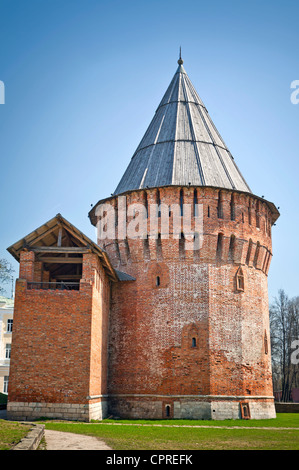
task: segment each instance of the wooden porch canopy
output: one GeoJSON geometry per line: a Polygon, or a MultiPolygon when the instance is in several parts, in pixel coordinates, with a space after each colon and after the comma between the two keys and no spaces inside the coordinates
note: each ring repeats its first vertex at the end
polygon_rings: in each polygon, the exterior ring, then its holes
{"type": "Polygon", "coordinates": [[[36,260],[45,263],[45,266],[54,265],[57,269],[62,265],[77,265],[82,264],[82,255],[85,253],[94,253],[98,255],[108,277],[113,281],[119,281],[119,277],[113,267],[106,252],[102,249],[84,234],[59,214],[20,240],[6,249],[19,263],[21,250],[26,250],[36,252],[36,260]]]}

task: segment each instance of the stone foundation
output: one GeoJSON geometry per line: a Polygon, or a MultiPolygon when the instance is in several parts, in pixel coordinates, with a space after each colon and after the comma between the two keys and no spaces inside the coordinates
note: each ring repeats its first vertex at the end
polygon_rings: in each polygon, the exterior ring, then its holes
{"type": "Polygon", "coordinates": [[[196,419],[201,420],[248,419],[271,419],[276,417],[274,402],[273,398],[267,397],[249,397],[251,396],[227,397],[206,396],[198,397],[190,396],[186,397],[174,396],[138,396],[133,397],[110,397],[108,414],[126,419],[196,419]],[[242,414],[242,406],[248,411],[242,414]]]}
{"type": "Polygon", "coordinates": [[[102,401],[90,404],[77,404],[55,403],[45,403],[23,402],[9,402],[7,405],[7,419],[14,420],[31,421],[42,417],[49,418],[55,418],[59,419],[84,421],[88,422],[92,420],[101,420],[107,416],[107,401],[102,401]]]}
{"type": "Polygon", "coordinates": [[[248,415],[244,418],[255,419],[271,419],[276,417],[274,401],[269,397],[215,397],[209,396],[203,397],[157,396],[114,397],[109,398],[109,406],[107,401],[100,401],[90,404],[41,403],[9,402],[7,406],[7,418],[13,420],[30,421],[41,417],[83,421],[100,420],[105,419],[110,415],[126,419],[174,419],[207,420],[242,419],[242,405],[248,409],[248,415]]]}

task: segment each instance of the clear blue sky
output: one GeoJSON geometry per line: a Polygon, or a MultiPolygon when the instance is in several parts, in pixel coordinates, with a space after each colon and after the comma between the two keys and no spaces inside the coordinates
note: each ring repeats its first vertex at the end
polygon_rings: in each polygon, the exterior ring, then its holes
{"type": "Polygon", "coordinates": [[[281,216],[273,230],[273,257],[269,278],[269,296],[271,301],[281,287],[291,296],[299,295],[298,217],[298,191],[299,105],[290,103],[291,82],[299,79],[298,56],[299,32],[299,2],[289,0],[211,1],[191,0],[125,0],[0,0],[0,78],[5,84],[5,104],[0,106],[1,217],[0,254],[19,268],[5,249],[59,212],[95,241],[95,232],[87,216],[90,206],[114,191],[146,129],[177,67],[178,52],[181,45],[185,68],[253,192],[280,206],[281,216]]]}

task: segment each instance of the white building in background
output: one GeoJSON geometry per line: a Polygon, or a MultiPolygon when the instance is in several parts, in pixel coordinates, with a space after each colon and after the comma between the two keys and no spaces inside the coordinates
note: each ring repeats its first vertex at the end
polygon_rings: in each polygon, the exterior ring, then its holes
{"type": "Polygon", "coordinates": [[[14,301],[15,300],[0,296],[0,393],[4,393],[7,394],[8,390],[9,371],[11,346],[12,337],[13,321],[14,301]]]}

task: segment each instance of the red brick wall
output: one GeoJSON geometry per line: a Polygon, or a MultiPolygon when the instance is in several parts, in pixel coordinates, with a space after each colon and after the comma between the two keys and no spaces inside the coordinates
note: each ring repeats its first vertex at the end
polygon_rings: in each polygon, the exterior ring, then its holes
{"type": "MultiPolygon", "coordinates": [[[[272,396],[270,349],[266,355],[263,348],[265,331],[270,345],[268,311],[267,275],[272,255],[271,240],[271,212],[266,203],[248,194],[234,193],[233,221],[231,214],[231,191],[221,191],[223,218],[219,218],[217,210],[219,195],[218,190],[213,188],[197,188],[198,203],[203,205],[203,245],[200,252],[185,251],[182,256],[179,239],[161,240],[160,252],[156,240],[110,240],[98,241],[107,251],[115,267],[134,276],[137,281],[120,283],[113,286],[110,320],[109,351],[109,393],[113,395],[123,394],[166,395],[240,395],[272,396]],[[242,266],[245,290],[241,291],[236,289],[236,277],[239,266],[242,266]],[[217,256],[217,241],[219,232],[223,234],[221,255],[217,256]],[[231,235],[235,236],[234,252],[229,251],[231,235]],[[160,287],[155,286],[157,275],[161,281],[160,287]],[[192,347],[192,337],[196,338],[196,347],[192,347]],[[252,250],[248,253],[250,243],[252,250]]],[[[148,203],[157,202],[157,189],[134,191],[127,194],[127,204],[144,201],[146,194],[148,203]]],[[[160,202],[169,204],[179,202],[180,188],[160,188],[160,202]]],[[[193,205],[195,188],[184,188],[184,202],[193,205]]],[[[170,235],[172,232],[172,214],[170,220],[170,235]]],[[[112,204],[117,205],[115,197],[112,204]]]]}
{"type": "Polygon", "coordinates": [[[93,254],[84,255],[83,264],[83,275],[79,291],[41,290],[36,289],[28,290],[26,280],[31,278],[34,267],[29,270],[27,258],[34,259],[33,252],[21,255],[20,274],[26,279],[18,279],[16,283],[14,321],[9,388],[9,402],[88,403],[87,396],[106,394],[107,384],[107,356],[106,349],[110,287],[97,256],[93,254]],[[22,265],[26,257],[26,266],[22,265]]]}
{"type": "Polygon", "coordinates": [[[108,337],[109,315],[110,303],[110,284],[103,267],[100,263],[99,259],[93,255],[84,255],[83,272],[86,276],[86,267],[90,259],[90,272],[93,279],[92,311],[91,326],[91,346],[90,369],[90,395],[94,396],[102,394],[107,394],[107,375],[108,347],[107,343],[108,337]]]}
{"type": "Polygon", "coordinates": [[[19,278],[24,279],[26,279],[31,282],[34,280],[35,264],[35,257],[34,252],[31,252],[25,250],[21,252],[20,257],[19,274],[19,278]]]}

